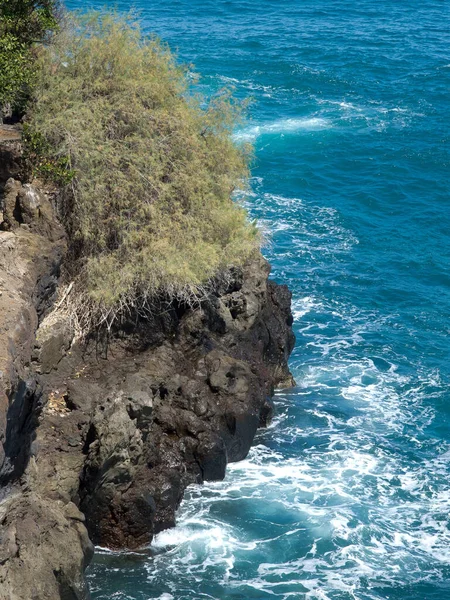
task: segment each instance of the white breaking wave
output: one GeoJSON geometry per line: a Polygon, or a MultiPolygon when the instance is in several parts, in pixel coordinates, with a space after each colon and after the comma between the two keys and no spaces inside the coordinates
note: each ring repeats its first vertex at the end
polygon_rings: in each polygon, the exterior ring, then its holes
{"type": "Polygon", "coordinates": [[[292,307],[292,312],[294,320],[297,321],[299,320],[313,309],[316,305],[314,298],[310,296],[306,296],[306,297],[294,300],[292,307]]]}
{"type": "Polygon", "coordinates": [[[283,119],[270,123],[249,127],[234,134],[234,139],[238,141],[251,141],[263,135],[278,134],[292,134],[311,131],[328,129],[333,126],[330,121],[324,118],[316,117],[308,118],[291,118],[283,119]]]}
{"type": "Polygon", "coordinates": [[[307,370],[301,391],[277,394],[278,423],[262,434],[246,460],[230,465],[226,481],[191,488],[179,512],[177,529],[157,535],[156,546],[160,550],[166,547],[170,555],[160,554],[149,568],[149,577],[160,568],[164,572],[166,559],[180,577],[199,582],[204,578],[215,579],[218,595],[210,598],[225,598],[228,589],[239,597],[257,598],[251,590],[276,598],[376,600],[382,597],[363,583],[368,579],[372,581],[372,588],[416,581],[425,576],[430,564],[450,564],[450,531],[447,526],[450,507],[450,485],[444,472],[450,449],[446,447],[432,468],[426,463],[411,463],[410,458],[394,452],[390,445],[392,434],[406,435],[413,441],[434,417],[433,411],[422,405],[430,379],[419,377],[416,387],[393,366],[380,371],[371,359],[348,361],[332,360],[307,370]],[[342,400],[335,408],[324,400],[331,395],[342,400]],[[412,430],[405,434],[406,425],[412,430]]]}
{"type": "MultiPolygon", "coordinates": [[[[391,107],[382,106],[375,102],[365,106],[359,106],[351,102],[319,98],[315,98],[319,110],[312,116],[306,117],[284,118],[272,122],[250,125],[236,132],[233,137],[236,142],[253,142],[262,136],[298,135],[334,129],[338,131],[351,127],[356,131],[383,131],[388,128],[401,129],[408,127],[414,119],[423,118],[423,114],[404,107],[395,106],[391,107]]],[[[270,95],[268,89],[266,95],[270,95]]]]}

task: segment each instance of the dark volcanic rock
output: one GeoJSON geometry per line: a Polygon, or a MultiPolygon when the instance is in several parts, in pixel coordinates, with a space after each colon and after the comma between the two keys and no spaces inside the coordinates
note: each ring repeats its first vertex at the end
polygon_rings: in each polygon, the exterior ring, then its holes
{"type": "Polygon", "coordinates": [[[47,396],[55,389],[65,400],[63,416],[56,421],[48,406],[44,410],[37,436],[39,447],[38,457],[44,481],[51,480],[51,473],[71,471],[77,455],[83,454],[79,485],[69,475],[62,478],[63,485],[46,487],[54,497],[66,497],[77,503],[84,514],[91,539],[96,543],[114,548],[135,548],[150,542],[154,533],[175,524],[175,513],[187,484],[222,479],[228,462],[241,460],[247,455],[258,427],[266,424],[271,414],[271,396],[275,386],[293,384],[286,362],[295,342],[291,329],[290,294],[286,288],[267,281],[269,266],[261,257],[235,274],[227,288],[198,308],[175,311],[160,320],[139,323],[135,332],[120,333],[109,343],[107,359],[97,354],[98,348],[74,348],[45,379],[47,396]],[[164,328],[164,336],[154,333],[164,328]],[[136,336],[139,332],[139,343],[136,351],[136,336]]]}
{"type": "MultiPolygon", "coordinates": [[[[37,306],[45,312],[55,291],[56,279],[51,276],[58,270],[64,251],[63,229],[51,218],[49,201],[43,197],[43,203],[48,203],[46,217],[36,214],[31,228],[20,217],[20,204],[16,200],[22,194],[39,194],[30,186],[26,189],[18,182],[9,179],[6,192],[14,195],[19,211],[8,212],[8,231],[0,231],[0,600],[19,600],[67,598],[84,600],[89,596],[82,572],[92,555],[93,549],[83,522],[84,518],[75,505],[65,502],[58,502],[38,493],[33,479],[36,472],[35,456],[37,451],[35,432],[44,400],[42,383],[32,367],[32,358],[38,319],[37,306]],[[51,240],[46,234],[51,231],[51,240]]],[[[6,204],[4,195],[1,206],[6,204]]]]}
{"type": "Polygon", "coordinates": [[[0,600],[51,600],[56,599],[69,600],[85,600],[90,596],[83,574],[93,555],[94,548],[89,539],[84,523],[84,517],[75,505],[61,502],[51,502],[33,493],[12,495],[0,504],[0,600]]]}
{"type": "Polygon", "coordinates": [[[92,542],[115,548],[135,548],[149,543],[156,532],[174,525],[176,510],[189,483],[223,479],[227,463],[246,457],[258,427],[266,425],[272,414],[271,396],[275,387],[293,385],[287,361],[294,344],[289,289],[268,281],[269,267],[261,255],[218,286],[217,294],[195,308],[171,307],[148,319],[125,325],[110,338],[106,348],[97,339],[86,346],[74,345],[67,321],[49,310],[54,300],[64,246],[61,229],[54,220],[48,198],[38,190],[9,179],[2,199],[3,229],[0,240],[0,483],[0,600],[61,599],[85,600],[88,595],[82,572],[92,556],[92,542]]]}
{"type": "MultiPolygon", "coordinates": [[[[34,372],[29,368],[32,356],[38,322],[37,306],[44,310],[56,288],[56,276],[50,284],[52,272],[58,271],[64,252],[64,236],[62,228],[48,216],[42,219],[37,217],[32,230],[27,226],[21,226],[12,213],[8,216],[13,231],[0,231],[0,482],[19,476],[25,468],[31,439],[37,423],[36,412],[41,395],[41,388],[34,372]],[[52,230],[52,239],[38,233],[40,224],[47,231],[52,230]],[[47,280],[47,286],[42,286],[43,280],[47,280]]],[[[24,190],[20,183],[9,179],[3,199],[11,193],[17,198],[24,190]]],[[[27,192],[34,193],[33,187],[29,186],[27,192]]]]}

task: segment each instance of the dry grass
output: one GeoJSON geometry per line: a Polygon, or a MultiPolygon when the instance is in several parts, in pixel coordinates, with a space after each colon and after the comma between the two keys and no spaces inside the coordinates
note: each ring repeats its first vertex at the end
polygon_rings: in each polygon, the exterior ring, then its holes
{"type": "Polygon", "coordinates": [[[68,24],[41,58],[35,105],[30,114],[28,128],[32,138],[42,140],[47,160],[75,175],[64,191],[61,212],[70,237],[70,278],[75,283],[65,302],[76,316],[81,331],[85,332],[103,323],[109,326],[125,314],[151,310],[154,297],[189,300],[209,291],[213,278],[231,267],[242,264],[259,246],[259,236],[254,224],[249,223],[244,209],[232,201],[231,196],[248,176],[248,148],[235,146],[230,134],[240,115],[240,108],[227,93],[218,94],[207,106],[203,99],[194,96],[188,86],[186,72],[178,66],[168,48],[156,39],[144,39],[136,23],[113,14],[94,13],[68,24]]]}

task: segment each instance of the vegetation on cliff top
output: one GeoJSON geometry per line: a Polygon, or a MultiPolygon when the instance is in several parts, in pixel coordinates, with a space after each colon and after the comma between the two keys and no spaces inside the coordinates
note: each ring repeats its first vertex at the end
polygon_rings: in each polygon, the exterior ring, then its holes
{"type": "Polygon", "coordinates": [[[54,0],[0,0],[0,113],[4,110],[10,112],[23,111],[32,89],[36,70],[34,64],[41,44],[49,40],[51,34],[57,27],[58,2],[54,0]]]}
{"type": "Polygon", "coordinates": [[[69,269],[74,285],[69,299],[83,332],[101,323],[111,324],[120,315],[148,310],[154,297],[189,299],[200,293],[216,275],[246,260],[260,243],[256,227],[248,222],[246,211],[232,200],[232,194],[247,176],[248,150],[233,143],[231,133],[241,110],[227,93],[219,94],[208,103],[192,94],[188,84],[188,73],[177,65],[168,48],[156,39],[144,39],[137,24],[114,14],[93,13],[62,28],[53,43],[40,54],[34,102],[27,119],[28,148],[38,172],[54,175],[66,184],[62,195],[62,212],[70,241],[69,269]]]}

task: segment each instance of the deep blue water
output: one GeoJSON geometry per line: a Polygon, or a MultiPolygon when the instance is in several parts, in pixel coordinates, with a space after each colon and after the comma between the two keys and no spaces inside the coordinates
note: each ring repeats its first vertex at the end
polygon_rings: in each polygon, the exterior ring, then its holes
{"type": "MultiPolygon", "coordinates": [[[[179,512],[177,528],[158,535],[151,551],[126,556],[100,553],[89,575],[95,599],[146,600],[248,599],[351,600],[445,600],[450,598],[450,343],[450,254],[449,165],[450,3],[441,0],[180,0],[115,2],[119,10],[138,7],[145,30],[156,32],[202,75],[200,86],[207,95],[224,85],[234,85],[237,96],[254,98],[248,121],[236,134],[236,138],[254,141],[256,153],[251,192],[244,198],[249,210],[271,234],[265,253],[273,265],[273,276],[292,288],[297,344],[290,363],[299,387],[276,395],[277,416],[271,428],[260,433],[247,460],[230,466],[226,481],[190,490],[179,512]]],[[[71,0],[68,7],[87,7],[81,0],[71,0]]]]}

